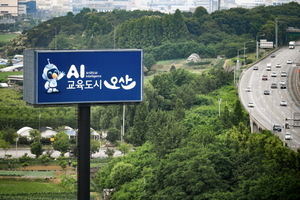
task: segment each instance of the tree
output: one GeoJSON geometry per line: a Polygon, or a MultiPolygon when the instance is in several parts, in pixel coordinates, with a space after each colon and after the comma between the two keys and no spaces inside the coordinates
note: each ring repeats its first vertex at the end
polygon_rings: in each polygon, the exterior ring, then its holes
{"type": "Polygon", "coordinates": [[[96,140],[92,139],[91,138],[90,145],[90,155],[91,157],[93,153],[94,154],[97,152],[99,152],[100,146],[100,142],[96,140]]]}
{"type": "Polygon", "coordinates": [[[30,150],[33,155],[34,153],[37,159],[41,154],[42,156],[42,154],[44,150],[42,144],[39,142],[33,142],[30,146],[30,150]]]}
{"type": "Polygon", "coordinates": [[[51,160],[51,158],[47,155],[43,155],[38,158],[43,165],[46,166],[48,165],[51,160]]]}
{"type": "Polygon", "coordinates": [[[109,158],[112,158],[115,152],[115,150],[113,149],[107,148],[105,152],[106,156],[107,154],[109,158]]]}
{"type": "Polygon", "coordinates": [[[117,150],[122,151],[120,152],[124,155],[129,153],[131,146],[130,145],[123,142],[118,146],[120,147],[117,147],[117,150]]]}
{"type": "Polygon", "coordinates": [[[204,15],[208,15],[208,13],[206,9],[204,7],[200,6],[196,8],[193,14],[193,18],[200,18],[204,16],[204,15]]]}
{"type": "Polygon", "coordinates": [[[41,132],[40,131],[36,129],[33,129],[29,131],[30,135],[30,136],[34,142],[40,142],[41,136],[41,132]]]}
{"type": "Polygon", "coordinates": [[[63,156],[69,149],[70,144],[69,141],[68,135],[64,132],[60,132],[55,135],[53,145],[53,149],[61,152],[61,156],[63,156]]]}
{"type": "Polygon", "coordinates": [[[118,162],[112,169],[110,175],[110,179],[112,183],[116,188],[120,188],[121,185],[132,180],[134,177],[134,166],[131,164],[122,162],[118,162]]]}
{"type": "Polygon", "coordinates": [[[156,62],[156,61],[153,55],[152,54],[148,54],[146,53],[144,57],[144,64],[148,71],[152,70],[151,69],[151,66],[155,64],[156,62]]]}
{"type": "Polygon", "coordinates": [[[120,130],[119,130],[116,128],[110,128],[107,133],[106,140],[110,142],[111,144],[115,144],[117,141],[118,140],[120,139],[120,130]]]}
{"type": "Polygon", "coordinates": [[[134,116],[133,127],[130,129],[129,134],[126,138],[129,142],[135,146],[140,146],[144,143],[146,142],[146,133],[148,130],[147,123],[146,125],[145,121],[149,112],[148,111],[148,105],[149,105],[147,101],[143,101],[145,102],[142,102],[137,106],[136,111],[134,116]]]}
{"type": "Polygon", "coordinates": [[[6,155],[6,151],[11,147],[9,142],[7,142],[0,138],[0,148],[2,148],[5,152],[6,155]]]}

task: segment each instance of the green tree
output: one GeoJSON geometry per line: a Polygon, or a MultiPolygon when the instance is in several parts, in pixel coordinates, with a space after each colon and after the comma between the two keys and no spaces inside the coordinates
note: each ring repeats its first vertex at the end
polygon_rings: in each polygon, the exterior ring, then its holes
{"type": "Polygon", "coordinates": [[[29,131],[31,139],[35,142],[40,142],[41,136],[41,132],[40,131],[36,129],[33,129],[29,131]]]}
{"type": "Polygon", "coordinates": [[[118,140],[120,139],[120,130],[119,130],[115,128],[110,128],[107,133],[106,140],[110,142],[111,144],[115,144],[117,141],[118,140]]]}
{"type": "Polygon", "coordinates": [[[54,138],[53,147],[54,150],[60,151],[62,157],[69,149],[70,145],[68,135],[64,132],[60,132],[56,134],[54,138]]]}
{"type": "Polygon", "coordinates": [[[193,14],[193,18],[198,18],[198,19],[204,16],[204,15],[208,15],[208,13],[206,9],[204,7],[200,6],[196,8],[193,14]]]}
{"type": "Polygon", "coordinates": [[[39,159],[40,154],[41,156],[44,150],[42,144],[39,142],[34,142],[30,145],[30,149],[31,153],[35,155],[37,159],[38,157],[39,159]]]}
{"type": "Polygon", "coordinates": [[[99,152],[100,146],[100,142],[96,140],[92,139],[91,138],[90,145],[90,155],[91,157],[93,153],[94,154],[98,152],[99,152]]]}
{"type": "Polygon", "coordinates": [[[148,113],[148,102],[144,101],[145,102],[142,102],[138,105],[134,116],[133,127],[130,129],[129,134],[126,138],[129,142],[135,146],[140,146],[144,143],[146,142],[146,134],[148,130],[147,124],[145,124],[145,121],[147,117],[148,113]]]}
{"type": "Polygon", "coordinates": [[[26,152],[23,156],[19,157],[19,162],[22,163],[29,162],[27,161],[31,160],[31,156],[30,158],[26,152]]]}
{"type": "Polygon", "coordinates": [[[153,55],[151,54],[147,54],[147,52],[144,56],[144,64],[148,71],[148,73],[151,69],[151,66],[157,63],[156,62],[156,61],[153,55]]]}
{"type": "Polygon", "coordinates": [[[131,146],[130,145],[123,142],[117,147],[117,151],[118,150],[124,155],[128,154],[131,148],[131,146]]]}
{"type": "Polygon", "coordinates": [[[115,152],[115,150],[113,149],[107,148],[105,152],[106,155],[110,158],[112,158],[115,152]]]}
{"type": "Polygon", "coordinates": [[[1,134],[0,137],[0,148],[2,148],[5,152],[6,155],[6,151],[11,147],[9,142],[7,142],[2,139],[1,138],[1,134]]]}
{"type": "Polygon", "coordinates": [[[51,158],[47,155],[42,155],[37,159],[39,159],[41,163],[45,166],[48,166],[50,161],[51,161],[51,158]]]}
{"type": "Polygon", "coordinates": [[[232,120],[233,125],[238,125],[239,123],[244,121],[244,117],[243,113],[242,106],[239,100],[236,100],[232,117],[233,117],[232,120]]]}
{"type": "Polygon", "coordinates": [[[112,168],[110,176],[110,179],[112,183],[116,188],[120,188],[121,185],[132,180],[134,177],[134,166],[128,163],[120,162],[119,162],[112,168]]]}

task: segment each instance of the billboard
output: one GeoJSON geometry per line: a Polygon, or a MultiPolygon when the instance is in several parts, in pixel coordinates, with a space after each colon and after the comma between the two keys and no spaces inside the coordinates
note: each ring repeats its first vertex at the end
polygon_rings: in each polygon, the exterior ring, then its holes
{"type": "Polygon", "coordinates": [[[143,50],[134,49],[134,50],[50,50],[24,50],[24,99],[27,103],[35,105],[62,104],[95,103],[141,102],[143,99],[143,50]]]}

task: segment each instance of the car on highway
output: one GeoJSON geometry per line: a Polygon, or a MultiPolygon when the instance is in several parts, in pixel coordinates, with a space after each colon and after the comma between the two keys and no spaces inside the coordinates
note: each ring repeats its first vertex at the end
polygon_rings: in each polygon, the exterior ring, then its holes
{"type": "Polygon", "coordinates": [[[282,72],[281,73],[281,77],[286,77],[287,75],[288,74],[284,71],[282,72]]]}
{"type": "Polygon", "coordinates": [[[276,64],[276,68],[281,68],[281,64],[276,64]]]}
{"type": "Polygon", "coordinates": [[[274,70],[271,75],[271,77],[277,77],[277,74],[274,70]]]}
{"type": "Polygon", "coordinates": [[[254,108],[254,103],[250,102],[248,103],[248,107],[253,108],[254,108]]]}
{"type": "Polygon", "coordinates": [[[266,69],[267,71],[271,71],[271,63],[268,63],[266,69]]]}
{"type": "Polygon", "coordinates": [[[276,55],[275,54],[271,54],[271,58],[275,58],[276,55]]]}
{"type": "Polygon", "coordinates": [[[286,84],[281,84],[280,87],[280,89],[286,89],[286,84]]]}
{"type": "Polygon", "coordinates": [[[281,80],[279,84],[282,85],[287,83],[283,80],[281,80]]]}
{"type": "Polygon", "coordinates": [[[283,101],[280,102],[280,106],[287,106],[287,102],[283,100],[283,101]]]}
{"type": "Polygon", "coordinates": [[[291,137],[291,133],[290,132],[286,132],[285,136],[285,140],[291,140],[292,138],[291,137]]]}
{"type": "Polygon", "coordinates": [[[270,91],[268,90],[264,90],[264,95],[270,95],[270,91]]]}
{"type": "Polygon", "coordinates": [[[280,125],[276,124],[274,124],[273,127],[273,131],[276,131],[281,132],[281,130],[282,130],[280,125]]]}
{"type": "Polygon", "coordinates": [[[254,70],[258,70],[258,66],[254,66],[253,69],[254,70]]]}
{"type": "Polygon", "coordinates": [[[268,80],[268,76],[267,75],[263,75],[262,78],[262,80],[268,80]]]}
{"type": "Polygon", "coordinates": [[[287,62],[287,64],[292,64],[292,60],[290,59],[288,59],[287,62]]]}
{"type": "Polygon", "coordinates": [[[271,86],[271,88],[277,88],[277,84],[276,83],[272,83],[271,86]]]}
{"type": "Polygon", "coordinates": [[[286,122],[285,124],[285,128],[288,129],[290,128],[289,123],[290,122],[286,122]]]}
{"type": "Polygon", "coordinates": [[[251,87],[249,86],[244,90],[247,92],[251,92],[251,87]]]}

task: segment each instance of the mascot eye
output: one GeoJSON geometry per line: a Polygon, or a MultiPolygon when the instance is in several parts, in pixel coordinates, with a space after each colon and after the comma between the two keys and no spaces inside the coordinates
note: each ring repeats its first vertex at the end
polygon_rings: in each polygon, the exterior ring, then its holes
{"type": "Polygon", "coordinates": [[[50,71],[48,71],[47,76],[49,79],[52,79],[52,72],[50,71]]]}

